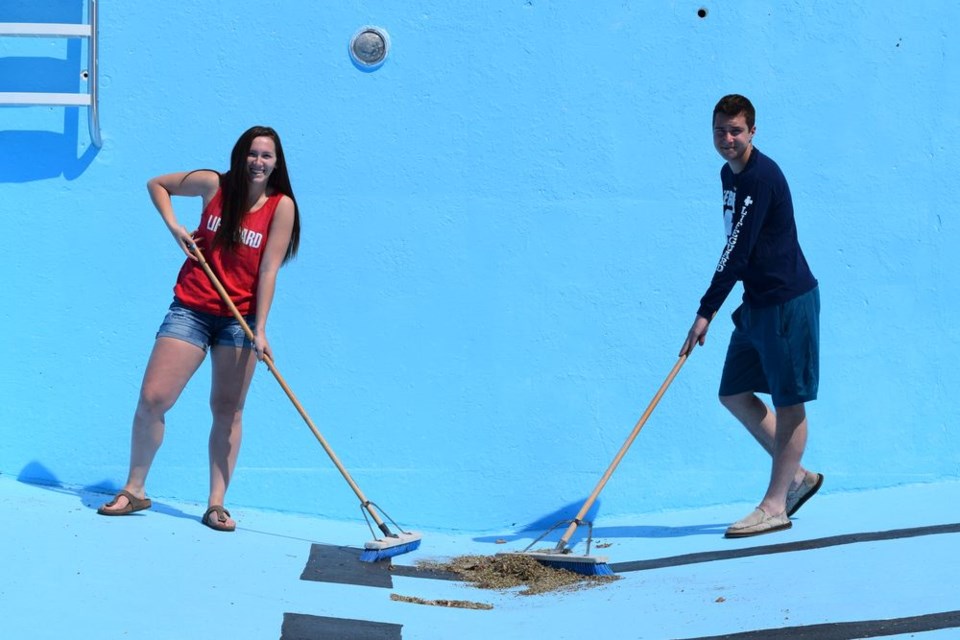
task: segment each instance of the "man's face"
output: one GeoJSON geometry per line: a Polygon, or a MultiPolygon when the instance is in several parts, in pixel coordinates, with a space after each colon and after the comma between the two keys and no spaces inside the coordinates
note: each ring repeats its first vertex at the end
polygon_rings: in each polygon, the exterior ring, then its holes
{"type": "Polygon", "coordinates": [[[718,112],[714,118],[713,134],[714,144],[717,151],[734,169],[739,169],[745,165],[752,147],[752,139],[755,132],[755,127],[748,127],[743,112],[732,117],[718,112]]]}

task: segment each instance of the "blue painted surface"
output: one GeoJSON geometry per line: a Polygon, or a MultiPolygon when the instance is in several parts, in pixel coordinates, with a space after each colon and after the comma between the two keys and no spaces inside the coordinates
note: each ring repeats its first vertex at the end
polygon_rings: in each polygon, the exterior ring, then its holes
{"type": "MultiPolygon", "coordinates": [[[[93,511],[105,496],[81,489],[70,491],[25,484],[0,475],[0,520],[9,526],[0,527],[4,579],[0,585],[0,637],[48,639],[68,637],[152,640],[217,636],[242,639],[279,638],[285,613],[402,625],[402,640],[462,640],[606,637],[617,640],[672,640],[834,623],[868,622],[960,611],[960,533],[866,542],[623,573],[619,581],[597,588],[530,596],[476,588],[461,582],[394,576],[390,588],[300,580],[313,543],[359,547],[370,535],[361,524],[255,509],[234,509],[239,528],[232,534],[217,533],[198,524],[205,504],[163,499],[151,510],[131,517],[105,518],[93,511]],[[456,600],[493,605],[491,610],[452,609],[390,600],[392,594],[429,600],[456,600]]],[[[960,482],[951,482],[817,496],[797,514],[793,529],[759,539],[723,540],[721,528],[750,508],[749,503],[655,513],[629,518],[601,518],[597,540],[612,563],[812,541],[826,537],[948,524],[957,525],[955,510],[946,514],[943,507],[960,501],[960,482]]],[[[465,532],[426,531],[420,550],[394,559],[397,565],[411,567],[420,561],[522,549],[525,543],[496,544],[494,539],[465,532]]],[[[958,637],[960,626],[884,637],[944,640],[958,637]]],[[[854,637],[820,635],[819,640],[854,637]]]]}
{"type": "MultiPolygon", "coordinates": [[[[723,244],[717,157],[710,144],[709,111],[723,93],[743,92],[759,107],[756,145],[780,163],[792,185],[803,247],[823,289],[822,398],[812,405],[808,464],[827,473],[827,494],[958,478],[960,443],[954,435],[958,337],[948,329],[957,312],[958,273],[950,258],[959,236],[954,216],[960,127],[956,3],[679,3],[595,2],[588,11],[552,2],[282,3],[276,7],[238,0],[160,10],[137,3],[100,1],[102,150],[91,149],[81,109],[0,108],[0,207],[11,235],[0,260],[7,302],[0,316],[6,365],[0,374],[0,472],[72,486],[116,487],[126,475],[130,420],[143,367],[182,259],[149,202],[143,183],[154,174],[197,167],[226,168],[230,146],[249,124],[270,123],[282,134],[303,216],[302,256],[283,271],[270,322],[277,365],[366,493],[407,526],[474,531],[510,529],[559,518],[588,494],[673,363],[723,244]],[[346,53],[350,36],[367,23],[390,33],[391,57],[373,73],[359,72],[346,53]]],[[[757,500],[766,483],[769,461],[714,400],[734,299],[716,320],[707,345],[688,362],[600,499],[602,517],[757,500]]],[[[356,501],[267,372],[258,373],[247,405],[245,444],[227,505],[358,519],[356,501]]],[[[147,486],[153,498],[193,501],[206,495],[207,369],[203,368],[168,418],[168,434],[147,486]]],[[[54,68],[59,84],[80,76],[83,49],[63,41],[0,40],[0,91],[54,68]]],[[[12,0],[0,6],[0,21],[74,20],[85,3],[59,0],[39,10],[29,0],[12,0]]],[[[177,202],[181,222],[196,223],[197,202],[177,202]]]]}

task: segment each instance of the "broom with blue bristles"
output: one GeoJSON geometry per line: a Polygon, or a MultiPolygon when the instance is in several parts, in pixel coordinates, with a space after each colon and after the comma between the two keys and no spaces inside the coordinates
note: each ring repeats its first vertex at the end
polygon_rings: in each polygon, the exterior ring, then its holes
{"type": "Polygon", "coordinates": [[[687,358],[687,354],[683,354],[678,360],[608,468],[573,520],[559,522],[528,546],[524,551],[512,553],[533,558],[545,565],[586,575],[604,576],[615,574],[604,556],[590,556],[590,547],[592,540],[592,524],[584,519],[612,474],[626,453],[687,358]],[[568,545],[577,528],[586,523],[590,531],[585,555],[573,554],[568,545]],[[538,551],[529,550],[552,531],[563,525],[569,525],[554,549],[538,551]]]}
{"type": "MultiPolygon", "coordinates": [[[[398,530],[394,533],[378,514],[376,505],[367,499],[315,425],[277,369],[269,355],[263,354],[263,360],[299,413],[360,501],[362,511],[373,536],[373,540],[366,542],[358,559],[365,562],[375,562],[413,551],[420,547],[422,536],[414,532],[404,531],[390,518],[384,514],[398,530]],[[378,538],[367,517],[368,513],[384,537],[378,538]]],[[[189,248],[250,341],[254,342],[254,334],[203,256],[196,244],[190,244],[189,248]]]]}

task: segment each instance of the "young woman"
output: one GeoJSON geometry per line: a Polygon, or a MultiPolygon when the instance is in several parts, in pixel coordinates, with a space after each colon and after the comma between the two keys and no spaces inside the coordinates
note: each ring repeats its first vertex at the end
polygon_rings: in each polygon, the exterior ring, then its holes
{"type": "Polygon", "coordinates": [[[275,291],[277,273],[282,264],[296,255],[299,242],[299,213],[290,182],[280,138],[272,128],[257,126],[246,131],[237,141],[232,151],[229,171],[225,175],[209,169],[161,175],[148,181],[147,187],[154,204],[187,259],[179,273],[174,290],[174,300],[160,328],[143,379],[133,423],[129,474],[124,488],[97,512],[103,515],[125,515],[151,507],[145,491],[146,477],[164,436],[165,416],[210,350],[212,373],[211,406],[212,424],[209,440],[210,486],[207,509],[201,521],[217,531],[234,531],[236,524],[222,505],[237,460],[241,439],[244,402],[258,359],[272,354],[266,335],[267,319],[275,291]],[[254,342],[249,341],[190,250],[196,243],[254,332],[254,342]],[[199,229],[192,233],[179,223],[172,206],[172,196],[195,196],[204,199],[199,229]]]}

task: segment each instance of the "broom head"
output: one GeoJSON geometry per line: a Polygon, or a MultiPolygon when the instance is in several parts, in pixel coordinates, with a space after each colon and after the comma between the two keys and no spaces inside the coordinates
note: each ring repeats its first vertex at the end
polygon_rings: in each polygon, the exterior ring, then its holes
{"type": "Polygon", "coordinates": [[[364,562],[376,562],[416,550],[421,544],[422,536],[415,532],[399,532],[384,537],[366,542],[359,559],[364,562]]]}
{"type": "Polygon", "coordinates": [[[610,576],[615,575],[605,556],[576,555],[565,551],[538,551],[512,552],[516,554],[532,558],[545,565],[553,568],[565,570],[589,576],[610,576]]]}

